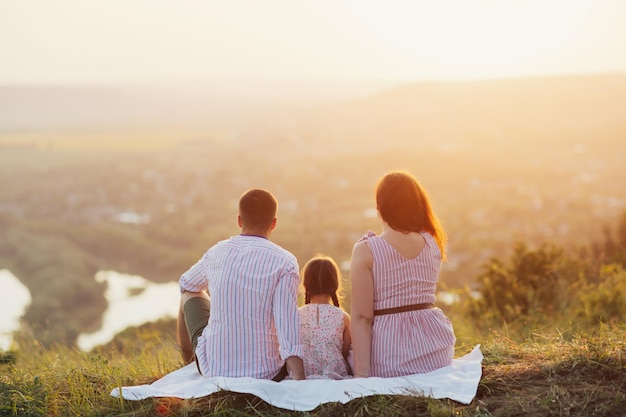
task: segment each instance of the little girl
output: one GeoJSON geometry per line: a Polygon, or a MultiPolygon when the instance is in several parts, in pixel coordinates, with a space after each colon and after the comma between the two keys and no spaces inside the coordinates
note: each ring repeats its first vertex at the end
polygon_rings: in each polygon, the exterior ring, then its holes
{"type": "Polygon", "coordinates": [[[301,323],[301,331],[304,350],[303,359],[306,377],[310,379],[318,378],[339,379],[346,378],[351,372],[347,360],[351,345],[350,324],[350,316],[340,308],[337,294],[340,282],[340,272],[334,260],[330,256],[318,255],[308,261],[301,272],[305,294],[305,305],[299,308],[301,323]]]}

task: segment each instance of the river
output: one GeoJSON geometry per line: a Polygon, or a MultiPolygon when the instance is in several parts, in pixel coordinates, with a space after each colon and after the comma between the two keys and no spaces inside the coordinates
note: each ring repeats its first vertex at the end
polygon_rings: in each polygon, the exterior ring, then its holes
{"type": "Polygon", "coordinates": [[[32,301],[31,293],[27,287],[14,275],[5,268],[0,271],[0,351],[6,351],[12,348],[13,340],[13,333],[20,329],[20,319],[25,313],[32,301]]]}
{"type": "MultiPolygon", "coordinates": [[[[79,335],[78,345],[81,350],[88,351],[98,345],[107,343],[113,339],[116,334],[131,326],[137,326],[164,318],[174,318],[178,316],[179,300],[179,289],[177,281],[161,284],[151,282],[139,276],[123,274],[113,271],[99,271],[95,277],[95,281],[108,283],[105,295],[109,305],[103,317],[102,327],[98,331],[79,335]]],[[[32,301],[31,292],[11,271],[4,269],[0,271],[0,351],[8,351],[13,347],[13,334],[20,329],[20,321],[32,301]]]]}
{"type": "Polygon", "coordinates": [[[103,317],[102,329],[92,333],[84,333],[79,335],[77,343],[81,350],[88,351],[99,345],[104,344],[112,340],[116,334],[131,326],[139,326],[148,322],[156,321],[162,318],[174,318],[178,315],[180,295],[179,287],[177,282],[170,282],[162,284],[153,283],[140,276],[123,274],[113,271],[99,271],[95,277],[95,281],[108,283],[105,295],[109,305],[103,317]]]}

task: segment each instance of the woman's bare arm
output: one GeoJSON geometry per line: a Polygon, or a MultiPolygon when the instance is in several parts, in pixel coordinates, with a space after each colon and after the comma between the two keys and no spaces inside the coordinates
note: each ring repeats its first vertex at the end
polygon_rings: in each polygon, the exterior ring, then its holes
{"type": "Polygon", "coordinates": [[[356,377],[369,377],[370,373],[371,343],[371,330],[373,322],[374,287],[373,282],[372,268],[373,264],[373,256],[371,250],[365,241],[356,244],[353,249],[351,263],[351,300],[352,304],[351,317],[351,333],[355,367],[354,372],[356,377]]]}

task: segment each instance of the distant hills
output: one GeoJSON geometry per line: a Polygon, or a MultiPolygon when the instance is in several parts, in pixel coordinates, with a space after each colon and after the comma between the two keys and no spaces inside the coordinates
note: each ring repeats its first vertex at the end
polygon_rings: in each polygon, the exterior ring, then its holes
{"type": "MultiPolygon", "coordinates": [[[[626,125],[626,74],[616,74],[454,82],[429,82],[408,84],[356,99],[342,99],[334,104],[320,104],[320,93],[314,101],[303,92],[300,105],[308,110],[299,113],[298,120],[303,126],[327,126],[334,129],[387,130],[391,128],[402,131],[428,130],[447,131],[490,128],[497,126],[532,128],[607,128],[626,125]]],[[[277,99],[278,95],[266,90],[266,96],[257,92],[248,96],[244,93],[237,94],[170,91],[155,89],[100,87],[0,87],[0,131],[10,131],[75,128],[97,128],[175,125],[209,126],[216,123],[240,122],[260,117],[279,119],[294,108],[294,94],[277,99]]]]}
{"type": "Polygon", "coordinates": [[[246,107],[223,96],[204,97],[192,94],[185,94],[173,91],[109,87],[77,87],[27,86],[9,87],[0,87],[0,131],[13,131],[59,129],[98,129],[174,125],[184,125],[188,123],[209,123],[213,120],[219,120],[232,115],[235,108],[241,111],[246,107]]]}
{"type": "Polygon", "coordinates": [[[0,86],[0,132],[57,129],[98,129],[172,126],[177,127],[193,127],[240,126],[244,123],[275,116],[303,105],[308,106],[345,98],[362,96],[382,88],[380,83],[306,83],[290,81],[279,82],[263,82],[209,87],[143,86],[0,86]]]}
{"type": "Polygon", "coordinates": [[[370,129],[457,131],[471,129],[485,130],[504,127],[537,130],[626,127],[626,74],[609,75],[563,76],[480,81],[416,83],[402,86],[364,99],[326,109],[320,113],[324,117],[314,116],[316,123],[320,123],[322,119],[337,126],[361,126],[370,129]]]}

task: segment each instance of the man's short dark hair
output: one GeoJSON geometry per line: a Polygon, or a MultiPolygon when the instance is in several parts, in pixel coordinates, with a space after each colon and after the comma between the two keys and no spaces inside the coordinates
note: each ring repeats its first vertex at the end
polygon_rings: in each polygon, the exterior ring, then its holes
{"type": "Polygon", "coordinates": [[[269,228],[276,216],[277,208],[277,199],[269,191],[262,189],[252,189],[245,192],[241,197],[239,201],[239,214],[245,226],[251,228],[269,228]]]}

